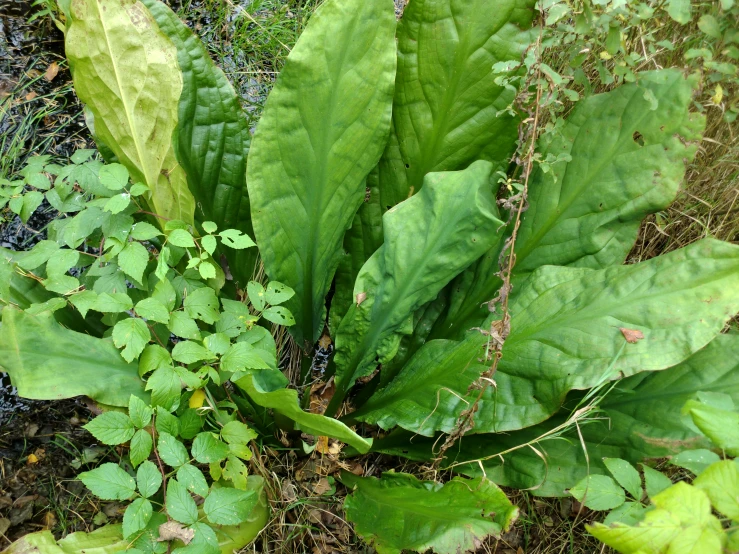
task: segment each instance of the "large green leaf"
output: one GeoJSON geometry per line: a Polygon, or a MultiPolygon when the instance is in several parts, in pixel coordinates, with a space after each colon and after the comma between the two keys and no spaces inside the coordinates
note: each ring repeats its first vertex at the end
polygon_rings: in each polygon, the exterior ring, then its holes
{"type": "MultiPolygon", "coordinates": [[[[571,156],[571,160],[554,163],[548,172],[537,166],[529,182],[528,208],[523,217],[515,248],[516,258],[515,273],[519,278],[544,265],[570,265],[597,269],[622,264],[636,239],[641,221],[646,215],[663,209],[673,201],[684,176],[686,163],[693,158],[704,123],[704,116],[689,113],[696,77],[684,78],[681,70],[669,70],[640,73],[639,82],[625,85],[610,92],[589,97],[579,102],[559,132],[546,136],[537,147],[543,157],[571,156]]],[[[494,297],[501,284],[499,277],[497,252],[472,267],[454,283],[449,312],[433,332],[434,338],[457,338],[472,326],[479,325],[487,313],[479,307],[494,297]]]]}
{"type": "Polygon", "coordinates": [[[404,549],[423,553],[430,549],[439,554],[454,554],[473,550],[485,537],[505,532],[518,515],[518,509],[512,505],[503,492],[491,482],[482,478],[469,480],[457,477],[445,484],[418,480],[410,474],[386,472],[379,478],[363,478],[344,472],[340,480],[356,491],[345,500],[346,518],[355,524],[357,533],[373,545],[379,554],[400,554],[404,549]]]}
{"type": "MultiPolygon", "coordinates": [[[[687,449],[710,448],[712,444],[694,426],[689,414],[681,413],[685,403],[700,393],[722,393],[728,395],[739,405],[739,333],[718,336],[704,348],[679,365],[660,372],[643,372],[620,381],[599,405],[602,412],[593,415],[595,419],[579,425],[587,453],[583,449],[576,427],[569,428],[559,439],[537,440],[566,422],[566,414],[557,415],[544,423],[524,430],[504,434],[468,436],[462,439],[461,449],[455,461],[482,460],[486,476],[501,485],[517,488],[535,488],[534,494],[546,496],[563,496],[566,490],[588,474],[607,473],[602,458],[620,458],[635,463],[648,459],[672,456],[687,449]],[[500,458],[497,454],[515,448],[512,452],[500,458]],[[538,453],[528,446],[518,447],[532,442],[538,453]]],[[[456,469],[472,475],[479,474],[480,466],[475,462],[456,469]]]]}
{"type": "Polygon", "coordinates": [[[252,373],[236,380],[235,384],[245,391],[256,404],[262,407],[272,409],[294,421],[303,432],[319,436],[328,436],[339,440],[353,447],[362,454],[371,449],[372,439],[366,439],[358,435],[344,424],[334,419],[318,414],[309,413],[302,410],[299,404],[299,398],[296,390],[282,388],[274,389],[262,380],[258,373],[252,373]]]}
{"type": "Polygon", "coordinates": [[[486,0],[415,0],[407,5],[398,28],[398,66],[390,138],[374,176],[367,183],[367,196],[344,240],[347,255],[337,273],[336,296],[332,304],[332,318],[338,321],[349,307],[352,286],[363,263],[382,243],[381,214],[421,190],[425,175],[430,172],[463,170],[479,158],[506,166],[515,146],[519,120],[503,110],[513,102],[515,92],[495,83],[494,63],[519,62],[531,35],[523,30],[529,27],[533,12],[532,0],[506,0],[496,3],[495,10],[483,18],[479,16],[489,8],[486,0]]]}
{"type": "Polygon", "coordinates": [[[365,178],[381,155],[390,123],[393,85],[396,63],[394,32],[396,26],[392,0],[328,0],[313,14],[307,27],[289,56],[268,101],[254,137],[248,163],[248,185],[255,233],[269,278],[290,285],[297,293],[287,304],[298,323],[290,330],[301,345],[312,345],[324,328],[325,298],[340,258],[343,237],[362,201],[365,178]]]}
{"type": "Polygon", "coordinates": [[[438,430],[449,432],[453,429],[457,419],[469,403],[456,390],[466,391],[487,367],[479,363],[484,353],[483,346],[487,338],[474,330],[465,341],[436,340],[428,342],[417,352],[388,386],[376,393],[360,408],[350,414],[351,419],[378,425],[384,429],[389,429],[397,425],[422,435],[431,436],[438,430]]]}
{"type": "Polygon", "coordinates": [[[705,239],[687,247],[639,264],[613,267],[600,270],[546,266],[534,272],[511,305],[511,328],[495,378],[496,386],[488,388],[477,412],[475,432],[497,432],[523,428],[545,420],[557,411],[569,390],[590,388],[603,381],[646,371],[661,370],[681,362],[712,340],[721,330],[727,320],[739,312],[739,246],[711,239],[705,239]],[[620,328],[642,332],[643,338],[630,345],[620,328]]]}
{"type": "Polygon", "coordinates": [[[144,391],[144,382],[139,378],[137,364],[126,363],[110,339],[100,339],[66,329],[59,324],[49,312],[31,315],[8,305],[2,311],[2,325],[0,335],[0,364],[9,374],[21,397],[42,400],[53,400],[84,395],[104,404],[127,407],[131,394],[144,398],[149,397],[144,391]]]}
{"type": "Polygon", "coordinates": [[[89,533],[80,531],[68,535],[57,542],[52,533],[47,530],[28,534],[12,544],[2,553],[7,554],[78,554],[82,553],[99,554],[112,554],[123,552],[128,549],[130,543],[122,538],[121,525],[109,524],[89,533]]]}
{"type": "Polygon", "coordinates": [[[354,302],[341,322],[336,338],[336,379],[337,391],[332,400],[333,409],[356,379],[372,372],[376,365],[392,358],[397,350],[401,336],[411,334],[414,311],[432,300],[447,283],[501,238],[503,222],[499,220],[491,178],[492,163],[479,160],[464,171],[427,174],[425,185],[419,193],[386,213],[383,218],[385,242],[367,262],[360,272],[354,287],[354,302]]]}
{"type": "MultiPolygon", "coordinates": [[[[153,16],[162,32],[171,40],[177,50],[178,63],[182,73],[183,87],[179,100],[178,123],[175,133],[175,151],[178,160],[186,172],[188,185],[197,203],[195,217],[201,221],[214,221],[220,229],[236,228],[253,237],[246,183],[246,165],[250,139],[248,124],[236,93],[222,70],[213,63],[204,44],[167,6],[158,0],[141,0],[153,16]]],[[[254,268],[256,250],[236,250],[228,248],[225,252],[229,258],[231,271],[243,285],[250,279],[254,268]]]]}
{"type": "Polygon", "coordinates": [[[533,14],[533,2],[529,0],[504,0],[496,3],[494,10],[490,10],[487,0],[415,0],[407,5],[398,28],[398,66],[393,111],[392,137],[380,163],[380,205],[384,211],[420,191],[426,173],[459,170],[480,159],[505,163],[516,146],[518,119],[503,111],[513,102],[516,92],[495,83],[496,75],[492,66],[498,62],[519,61],[531,35],[522,30],[528,28],[533,14]]]}
{"type": "Polygon", "coordinates": [[[645,215],[661,210],[672,202],[684,177],[686,163],[694,157],[705,121],[703,115],[689,113],[693,91],[697,84],[697,76],[686,77],[677,69],[640,73],[638,82],[622,86],[608,93],[594,96],[578,104],[560,133],[539,146],[542,156],[568,154],[573,158],[567,163],[556,163],[548,174],[539,169],[532,177],[528,197],[530,207],[520,228],[516,251],[516,273],[520,275],[546,264],[602,268],[622,263],[635,242],[641,221],[645,215]]]}
{"type": "Polygon", "coordinates": [[[182,77],[177,62],[177,50],[163,34],[144,5],[136,0],[77,0],[71,4],[72,19],[66,32],[65,45],[77,94],[93,114],[95,135],[114,153],[119,162],[125,165],[135,181],[147,183],[151,191],[149,202],[158,215],[171,219],[178,219],[192,223],[195,202],[188,188],[185,173],[175,158],[172,136],[178,121],[178,102],[182,89],[182,77]]]}

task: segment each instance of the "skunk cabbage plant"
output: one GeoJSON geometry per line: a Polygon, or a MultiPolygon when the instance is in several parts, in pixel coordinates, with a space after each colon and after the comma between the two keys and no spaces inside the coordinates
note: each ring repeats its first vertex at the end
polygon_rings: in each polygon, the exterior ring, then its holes
{"type": "MultiPolygon", "coordinates": [[[[356,491],[346,502],[347,515],[382,554],[409,549],[457,552],[509,527],[517,512],[495,484],[531,489],[535,495],[560,496],[589,473],[604,473],[603,456],[635,462],[702,444],[704,439],[680,411],[688,398],[719,388],[739,401],[738,336],[721,332],[739,309],[739,247],[708,238],[651,260],[627,260],[643,219],[674,201],[701,136],[705,119],[690,109],[697,78],[669,68],[639,73],[635,81],[580,99],[563,123],[536,143],[537,153],[554,163],[536,166],[528,176],[526,205],[518,222],[506,181],[518,170],[512,162],[522,117],[514,110],[516,91],[493,69],[519,65],[531,41],[532,0],[501,0],[492,13],[484,0],[411,0],[397,22],[392,0],[327,0],[312,16],[275,83],[252,138],[233,88],[199,41],[168,7],[156,0],[77,0],[62,2],[67,14],[66,52],[91,131],[108,163],[82,160],[54,183],[63,217],[45,242],[28,253],[5,253],[0,359],[22,395],[35,399],[86,395],[101,403],[130,408],[119,439],[148,464],[139,403],[156,412],[160,457],[178,472],[167,488],[167,514],[216,552],[210,531],[204,531],[190,494],[206,495],[204,511],[213,525],[243,523],[249,515],[228,508],[247,490],[237,458],[258,433],[268,442],[278,427],[299,444],[301,434],[341,440],[346,456],[374,451],[439,464],[459,474],[444,485],[393,472],[378,478],[344,475],[343,484],[356,491]],[[191,432],[186,424],[206,398],[215,407],[226,380],[234,384],[228,419],[207,419],[209,432],[191,432]],[[287,361],[268,331],[271,324],[286,325],[305,359],[287,361]],[[318,379],[334,392],[326,409],[313,409],[305,384],[318,379]],[[508,255],[516,228],[511,285],[504,285],[499,260],[508,255]],[[69,183],[77,183],[87,196],[85,210],[73,205],[69,183]],[[290,382],[277,362],[303,366],[301,377],[290,382]],[[78,250],[97,233],[101,259],[78,250]],[[251,279],[258,274],[252,236],[269,284],[251,279]],[[489,374],[491,342],[501,354],[495,373],[489,374]],[[457,435],[456,447],[439,452],[445,434],[457,435]],[[509,322],[491,300],[507,297],[509,322]],[[460,434],[459,420],[473,407],[471,424],[460,434]],[[205,463],[215,484],[210,493],[200,469],[205,463]],[[326,370],[316,359],[335,349],[326,370]],[[250,431],[226,429],[238,420],[250,431]],[[180,430],[165,425],[173,413],[180,430]],[[181,443],[193,439],[191,458],[181,443]],[[582,419],[598,409],[605,417],[582,419]]],[[[151,503],[132,486],[117,497],[130,499],[151,518],[151,503]]]]}

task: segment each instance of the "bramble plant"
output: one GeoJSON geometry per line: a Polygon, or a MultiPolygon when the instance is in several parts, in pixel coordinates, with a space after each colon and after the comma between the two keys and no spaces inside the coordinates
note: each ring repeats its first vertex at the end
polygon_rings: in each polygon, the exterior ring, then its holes
{"type": "Polygon", "coordinates": [[[324,454],[327,437],[344,444],[342,456],[379,452],[427,462],[460,474],[443,484],[392,471],[378,479],[342,473],[340,480],[355,492],[345,502],[347,517],[381,554],[404,550],[458,552],[508,528],[518,512],[496,485],[534,489],[534,494],[563,497],[585,477],[597,483],[610,465],[675,454],[686,441],[705,447],[707,442],[679,413],[686,401],[737,375],[737,334],[720,334],[739,309],[739,246],[708,238],[648,261],[623,266],[644,217],[664,209],[675,198],[704,126],[704,116],[691,109],[700,78],[675,69],[639,71],[635,64],[615,72],[621,84],[603,93],[561,92],[575,107],[537,139],[539,117],[560,110],[549,91],[567,80],[541,61],[542,34],[530,28],[535,11],[531,0],[505,0],[490,15],[483,0],[412,0],[397,23],[392,0],[327,0],[312,16],[273,88],[252,139],[233,89],[194,34],[158,0],[63,0],[66,53],[91,132],[107,164],[79,151],[65,167],[34,157],[18,181],[1,184],[11,210],[27,218],[44,198],[63,215],[50,226],[48,239],[24,253],[2,251],[0,358],[22,397],[47,399],[85,395],[110,408],[86,427],[102,443],[128,445],[127,457],[136,474],[110,463],[80,475],[99,497],[130,500],[115,550],[225,553],[250,541],[268,518],[262,480],[248,473],[252,450],[279,432],[301,449],[324,454]],[[276,346],[274,326],[286,326],[306,358],[285,360],[290,349],[276,346]],[[317,386],[331,398],[323,407],[310,396],[317,386]],[[524,118],[533,121],[533,132],[518,132],[524,118]],[[321,361],[335,349],[326,369],[321,361]]]}

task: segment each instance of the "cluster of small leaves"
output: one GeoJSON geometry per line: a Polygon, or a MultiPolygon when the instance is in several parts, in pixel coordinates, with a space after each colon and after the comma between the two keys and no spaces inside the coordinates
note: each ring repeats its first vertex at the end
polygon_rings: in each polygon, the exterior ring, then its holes
{"type": "Polygon", "coordinates": [[[251,281],[235,300],[219,296],[227,278],[215,257],[224,248],[242,249],[256,246],[251,238],[234,229],[219,230],[214,222],[203,222],[201,234],[181,221],[158,222],[137,199],[148,192],[146,185],[130,183],[128,171],[120,164],[105,164],[93,158],[93,151],[78,151],[66,167],[51,163],[48,156],[33,158],[21,173],[23,180],[8,184],[10,208],[26,220],[45,198],[61,214],[49,227],[49,236],[17,259],[17,269],[55,294],[50,300],[29,306],[27,313],[76,309],[84,319],[96,311],[124,360],[138,366],[139,375],[146,380],[147,398],[130,397],[128,412],[108,411],[90,421],[85,428],[102,444],[128,446],[128,460],[136,475],[111,462],[79,475],[87,487],[101,499],[130,501],[123,519],[123,534],[139,552],[167,552],[166,543],[150,540],[152,526],[159,527],[162,515],[171,527],[165,534],[160,528],[153,536],[178,538],[188,546],[175,552],[219,553],[218,541],[211,525],[237,525],[247,520],[259,496],[247,487],[249,446],[258,434],[242,420],[237,408],[220,386],[251,371],[278,369],[275,340],[260,320],[279,325],[293,324],[293,315],[280,305],[294,295],[292,289],[274,281],[265,286],[251,281]]]}
{"type": "MultiPolygon", "coordinates": [[[[694,449],[681,452],[668,460],[671,465],[687,470],[696,476],[691,485],[683,481],[673,485],[669,477],[643,464],[644,489],[639,471],[627,461],[614,458],[604,458],[604,464],[613,477],[602,475],[589,475],[569,490],[572,495],[592,510],[612,510],[602,523],[587,527],[589,532],[606,544],[623,553],[639,552],[650,553],[689,551],[710,553],[733,552],[739,548],[739,460],[723,459],[714,451],[706,449],[694,449]],[[727,527],[713,512],[724,515],[732,524],[727,527]]],[[[696,427],[710,439],[723,455],[734,457],[739,455],[739,417],[730,396],[718,393],[698,393],[697,398],[687,402],[683,410],[692,420],[696,427]]]]}
{"type": "MultiPolygon", "coordinates": [[[[671,0],[664,2],[649,0],[542,0],[536,5],[541,13],[541,25],[532,31],[538,39],[533,41],[521,62],[500,62],[492,68],[498,75],[496,82],[515,91],[523,90],[524,104],[537,102],[548,117],[541,134],[555,133],[564,113],[579,99],[592,93],[594,86],[601,89],[638,80],[638,72],[666,65],[679,65],[701,73],[704,79],[704,94],[695,105],[701,111],[710,107],[721,109],[727,122],[733,122],[739,114],[739,98],[735,94],[739,79],[739,6],[732,0],[693,6],[689,0],[671,0]],[[538,87],[547,92],[538,98],[532,91],[538,87]],[[687,26],[697,24],[697,32],[688,32],[687,26]],[[685,42],[675,40],[675,36],[684,37],[685,42]]],[[[550,165],[562,160],[553,158],[535,160],[545,172],[550,165]]],[[[657,100],[647,90],[644,97],[656,105],[657,100]]],[[[513,104],[506,109],[514,112],[513,104]]]]}

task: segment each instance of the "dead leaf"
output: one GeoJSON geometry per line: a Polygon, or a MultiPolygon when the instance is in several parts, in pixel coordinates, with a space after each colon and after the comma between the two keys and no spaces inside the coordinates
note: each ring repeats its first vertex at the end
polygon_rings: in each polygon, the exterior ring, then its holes
{"type": "Polygon", "coordinates": [[[43,521],[43,529],[50,530],[55,527],[57,523],[57,519],[54,513],[49,511],[44,514],[43,521]]]}
{"type": "Polygon", "coordinates": [[[364,300],[365,301],[367,297],[367,293],[365,292],[361,292],[356,295],[356,304],[358,308],[364,300]]]}
{"type": "Polygon", "coordinates": [[[53,62],[48,66],[44,75],[45,80],[50,82],[54,80],[54,78],[58,75],[59,71],[59,67],[57,62],[53,62]]]}
{"type": "Polygon", "coordinates": [[[322,495],[331,489],[331,485],[328,480],[328,479],[324,477],[319,480],[313,487],[313,493],[317,495],[322,495]]]}
{"type": "Polygon", "coordinates": [[[10,520],[6,518],[0,518],[0,536],[4,536],[10,526],[10,520]]]}
{"type": "Polygon", "coordinates": [[[194,530],[187,528],[175,521],[169,521],[159,526],[159,536],[158,541],[161,542],[179,539],[187,546],[193,539],[195,534],[194,530]]]}
{"type": "Polygon", "coordinates": [[[322,454],[329,454],[329,446],[328,437],[324,436],[319,436],[316,444],[315,451],[316,451],[322,454]]]}
{"type": "Polygon", "coordinates": [[[636,343],[640,340],[644,339],[644,336],[642,332],[638,330],[629,329],[625,328],[619,328],[627,342],[632,344],[636,343]]]}
{"type": "Polygon", "coordinates": [[[362,465],[358,463],[354,463],[351,467],[349,471],[353,474],[359,476],[365,475],[364,474],[364,469],[362,465]]]}
{"type": "Polygon", "coordinates": [[[25,100],[27,101],[31,101],[37,97],[38,95],[36,92],[32,91],[25,96],[25,100]]]}
{"type": "Polygon", "coordinates": [[[26,437],[31,438],[35,436],[38,432],[40,428],[38,424],[34,423],[31,423],[27,425],[25,432],[26,437]]]}

